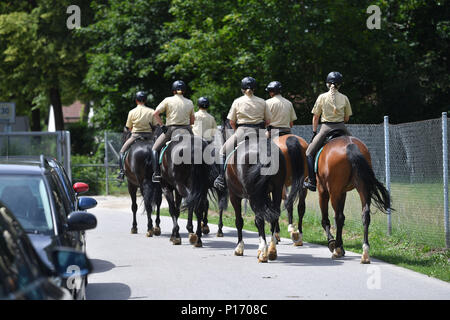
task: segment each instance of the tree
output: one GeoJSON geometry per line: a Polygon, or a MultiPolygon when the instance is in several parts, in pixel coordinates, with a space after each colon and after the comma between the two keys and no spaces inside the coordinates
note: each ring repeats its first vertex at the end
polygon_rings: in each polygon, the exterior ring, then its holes
{"type": "MultiPolygon", "coordinates": [[[[86,71],[85,51],[87,43],[82,39],[76,38],[74,32],[66,28],[66,22],[67,16],[66,9],[70,5],[70,1],[37,0],[29,2],[28,6],[24,5],[16,11],[8,12],[0,15],[0,39],[2,52],[0,62],[2,73],[1,96],[8,97],[20,101],[18,111],[26,113],[44,108],[46,103],[52,103],[55,114],[56,130],[64,130],[62,110],[62,100],[71,101],[78,95],[82,95],[82,80],[86,71]],[[24,110],[23,105],[30,109],[24,110]]],[[[40,127],[35,123],[40,118],[33,113],[33,128],[40,127]]],[[[86,21],[89,17],[89,7],[83,5],[86,21]]],[[[3,5],[2,10],[12,10],[12,6],[3,5]]]]}

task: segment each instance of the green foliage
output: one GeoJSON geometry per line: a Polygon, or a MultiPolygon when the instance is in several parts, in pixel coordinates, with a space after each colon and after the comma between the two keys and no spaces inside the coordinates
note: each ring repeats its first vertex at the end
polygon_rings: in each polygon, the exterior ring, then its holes
{"type": "Polygon", "coordinates": [[[70,131],[71,139],[71,153],[79,155],[92,155],[95,151],[96,146],[95,142],[96,130],[92,127],[88,126],[87,122],[83,122],[78,122],[69,124],[67,130],[70,131]]]}

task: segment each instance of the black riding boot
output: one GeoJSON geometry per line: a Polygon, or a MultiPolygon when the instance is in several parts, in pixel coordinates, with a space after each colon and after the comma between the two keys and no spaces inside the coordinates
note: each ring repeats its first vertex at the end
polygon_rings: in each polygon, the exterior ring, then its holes
{"type": "Polygon", "coordinates": [[[161,181],[161,176],[159,162],[159,152],[155,150],[152,150],[152,167],[153,169],[152,182],[156,183],[160,183],[161,181]]]}
{"type": "Polygon", "coordinates": [[[307,155],[308,173],[308,181],[306,181],[304,182],[304,186],[308,189],[312,191],[316,191],[316,174],[314,170],[315,161],[314,160],[314,156],[310,156],[312,155],[308,156],[307,155]]]}
{"type": "Polygon", "coordinates": [[[120,171],[117,177],[117,180],[121,182],[125,181],[124,180],[124,153],[120,153],[119,156],[119,167],[120,171]]]}
{"type": "Polygon", "coordinates": [[[214,183],[214,187],[218,189],[219,191],[223,191],[226,189],[225,174],[225,168],[226,156],[224,155],[223,154],[221,163],[219,165],[219,174],[217,178],[215,179],[214,183]]]}

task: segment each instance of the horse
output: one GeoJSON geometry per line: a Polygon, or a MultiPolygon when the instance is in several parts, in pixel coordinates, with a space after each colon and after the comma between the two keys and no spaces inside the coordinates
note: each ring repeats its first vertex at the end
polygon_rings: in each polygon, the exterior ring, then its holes
{"type": "Polygon", "coordinates": [[[362,141],[355,137],[351,136],[340,136],[329,141],[323,148],[318,160],[317,184],[319,200],[322,216],[322,226],[326,233],[328,242],[328,247],[332,254],[332,259],[337,259],[345,256],[345,251],[343,247],[342,232],[345,220],[344,209],[346,197],[346,193],[354,189],[358,191],[362,206],[362,221],[364,228],[364,232],[363,253],[361,259],[362,264],[370,264],[368,233],[370,222],[370,206],[372,201],[380,211],[387,213],[391,202],[389,194],[383,184],[376,178],[372,167],[370,154],[368,148],[362,141]],[[336,233],[336,238],[335,240],[330,231],[330,222],[328,218],[328,204],[330,200],[335,213],[336,233]]]}
{"type": "MultiPolygon", "coordinates": [[[[307,195],[307,189],[303,187],[303,183],[308,171],[305,152],[308,146],[307,142],[302,138],[293,134],[287,134],[285,135],[273,137],[274,143],[279,147],[283,154],[286,162],[287,173],[284,185],[285,191],[289,187],[291,187],[289,194],[286,198],[285,203],[285,207],[287,211],[288,221],[288,230],[295,246],[303,246],[303,237],[302,222],[306,207],[305,204],[305,199],[307,195]],[[293,210],[294,202],[298,197],[298,204],[297,209],[299,218],[298,227],[298,231],[296,231],[293,222],[293,210]]],[[[276,228],[279,233],[279,225],[277,224],[276,228]]]]}
{"type": "Polygon", "coordinates": [[[195,234],[190,232],[189,239],[190,243],[197,247],[202,247],[202,229],[203,213],[207,207],[207,198],[209,187],[209,175],[210,165],[205,162],[203,158],[203,152],[207,144],[201,137],[195,136],[188,133],[177,133],[175,132],[171,140],[161,152],[161,187],[169,206],[169,210],[173,223],[173,227],[170,241],[175,245],[181,245],[181,238],[179,232],[178,219],[181,209],[185,209],[195,212],[197,220],[197,228],[195,234]],[[182,208],[181,202],[184,197],[185,203],[182,208]]]}
{"type": "MultiPolygon", "coordinates": [[[[138,207],[136,200],[137,189],[139,188],[143,197],[148,220],[146,237],[151,237],[154,235],[158,236],[161,234],[160,223],[160,208],[162,200],[162,191],[159,185],[152,182],[151,150],[157,136],[163,131],[157,126],[153,131],[153,137],[148,140],[138,139],[130,146],[128,153],[124,161],[125,175],[127,177],[128,191],[132,201],[133,222],[132,223],[131,233],[135,235],[138,231],[137,227],[136,214],[138,207]],[[153,222],[151,216],[154,206],[156,206],[156,227],[153,227],[153,222]]],[[[131,136],[131,131],[124,127],[122,138],[122,144],[131,136]]]]}
{"type": "MultiPolygon", "coordinates": [[[[242,231],[243,227],[242,208],[241,203],[243,198],[248,199],[251,207],[255,214],[255,224],[258,230],[259,238],[259,247],[257,253],[258,262],[264,263],[277,258],[275,230],[280,214],[280,209],[282,198],[282,191],[286,176],[286,168],[283,153],[271,140],[264,137],[259,137],[257,142],[255,139],[246,139],[238,145],[233,154],[228,156],[229,161],[225,164],[226,168],[225,170],[226,182],[230,199],[235,212],[235,218],[238,235],[238,242],[233,254],[237,256],[242,256],[244,252],[244,245],[242,231]],[[268,248],[265,233],[265,221],[269,222],[271,226],[272,239],[268,248]],[[278,166],[277,170],[263,174],[262,170],[266,169],[270,170],[276,160],[278,160],[278,166]],[[265,152],[267,157],[263,164],[259,156],[264,155],[265,152]],[[265,146],[267,147],[264,151],[260,148],[265,146]],[[253,164],[250,159],[257,160],[253,164]]],[[[222,124],[222,135],[225,136],[225,130],[231,128],[228,120],[222,124]]]]}
{"type": "MultiPolygon", "coordinates": [[[[228,194],[226,190],[222,191],[215,188],[214,185],[214,181],[220,173],[219,168],[220,164],[216,163],[210,167],[209,176],[209,181],[208,188],[215,191],[209,193],[213,199],[217,201],[219,210],[219,215],[218,230],[216,234],[217,237],[224,237],[223,228],[223,211],[227,209],[228,201],[228,194]]],[[[202,230],[203,234],[207,235],[210,231],[208,224],[208,220],[209,200],[206,200],[206,204],[203,210],[203,219],[201,225],[202,230]]],[[[193,225],[192,221],[193,215],[193,209],[191,208],[188,212],[188,216],[187,229],[190,235],[190,239],[192,242],[196,238],[192,236],[193,232],[193,225]]],[[[212,150],[212,156],[216,155],[215,154],[215,149],[212,150]]]]}

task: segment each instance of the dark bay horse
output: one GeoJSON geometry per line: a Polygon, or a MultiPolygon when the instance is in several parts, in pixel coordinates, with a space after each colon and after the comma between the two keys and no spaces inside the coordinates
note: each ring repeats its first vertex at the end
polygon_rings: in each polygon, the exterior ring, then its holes
{"type": "Polygon", "coordinates": [[[344,208],[347,192],[356,189],[359,194],[362,206],[362,220],[364,228],[364,233],[363,252],[361,260],[363,264],[370,263],[368,233],[370,221],[370,207],[372,200],[379,210],[385,213],[390,206],[390,199],[389,194],[385,187],[376,178],[371,165],[371,158],[367,146],[360,140],[351,136],[342,136],[332,140],[325,145],[320,155],[318,162],[317,184],[319,196],[319,202],[322,214],[322,225],[327,235],[329,249],[333,253],[332,258],[335,259],[344,256],[345,252],[343,247],[342,232],[345,219],[344,212],[344,208]],[[336,239],[334,239],[330,231],[330,222],[328,218],[328,203],[330,200],[335,213],[336,233],[336,239]]]}
{"type": "MultiPolygon", "coordinates": [[[[258,230],[260,241],[257,256],[259,262],[266,262],[277,258],[276,246],[277,240],[275,237],[276,228],[280,214],[280,210],[283,186],[286,178],[286,170],[285,161],[282,152],[271,140],[264,137],[250,137],[239,144],[237,148],[230,157],[226,165],[226,181],[230,199],[235,212],[236,222],[236,226],[238,234],[238,243],[235,249],[234,254],[238,256],[242,256],[244,252],[244,245],[242,231],[244,222],[242,216],[242,199],[248,199],[251,207],[255,214],[255,224],[258,230]],[[268,248],[265,233],[265,221],[269,222],[271,226],[272,239],[268,248]]],[[[229,122],[225,122],[222,127],[223,129],[230,128],[229,122]]],[[[221,134],[225,135],[224,130],[221,134]]]]}
{"type": "Polygon", "coordinates": [[[169,211],[172,218],[173,224],[172,234],[170,239],[173,244],[177,245],[181,244],[181,238],[179,233],[178,218],[182,208],[195,213],[197,220],[197,227],[195,235],[190,233],[190,242],[196,247],[201,247],[202,225],[204,211],[207,210],[207,199],[209,187],[209,175],[210,165],[206,163],[203,158],[203,152],[207,144],[202,138],[189,134],[186,130],[186,133],[174,134],[171,141],[167,146],[162,155],[161,172],[161,187],[169,206],[169,211]],[[183,198],[185,199],[185,204],[183,208],[180,206],[183,198]]]}
{"type": "MultiPolygon", "coordinates": [[[[148,221],[146,237],[151,237],[155,235],[159,236],[161,234],[160,223],[160,207],[162,200],[162,192],[160,186],[152,182],[151,150],[156,137],[162,132],[158,126],[154,131],[153,137],[146,140],[142,139],[136,140],[130,147],[124,162],[125,174],[127,178],[128,189],[132,202],[133,219],[131,233],[135,235],[138,231],[137,227],[136,214],[138,207],[136,199],[137,189],[139,188],[143,198],[148,221]],[[153,227],[151,213],[156,205],[156,227],[153,227]]],[[[122,143],[124,143],[132,133],[125,128],[122,135],[122,143]]]]}
{"type": "MultiPolygon", "coordinates": [[[[308,171],[305,152],[308,146],[307,142],[301,137],[291,134],[273,137],[274,143],[279,147],[283,154],[286,164],[287,173],[284,185],[285,191],[289,187],[291,187],[289,194],[286,198],[285,203],[285,207],[287,211],[288,219],[288,231],[290,234],[295,246],[303,246],[303,241],[302,222],[306,207],[305,204],[305,200],[307,193],[307,189],[303,187],[303,182],[308,171]],[[298,198],[298,202],[297,209],[299,217],[298,227],[298,231],[296,231],[293,223],[293,208],[296,198],[298,198]]],[[[279,227],[277,224],[277,229],[279,233],[279,227]]]]}

